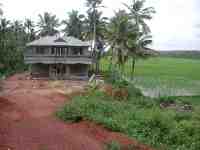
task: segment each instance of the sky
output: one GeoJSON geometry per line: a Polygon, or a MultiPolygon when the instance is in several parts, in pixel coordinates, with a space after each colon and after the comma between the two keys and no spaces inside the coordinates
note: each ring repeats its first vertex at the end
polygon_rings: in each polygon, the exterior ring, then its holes
{"type": "MultiPolygon", "coordinates": [[[[146,5],[155,7],[156,13],[153,17],[153,19],[148,23],[152,31],[153,41],[152,48],[158,50],[200,50],[200,0],[146,0],[146,5]]],[[[5,16],[12,20],[23,20],[26,18],[30,18],[36,21],[38,20],[38,14],[46,11],[51,13],[56,14],[59,19],[67,19],[67,13],[73,9],[78,10],[82,13],[85,13],[87,8],[85,8],[85,0],[30,0],[0,0],[3,5],[4,16],[5,16]]],[[[124,7],[122,3],[130,4],[132,0],[104,0],[104,15],[110,17],[113,15],[113,11],[119,9],[123,9],[124,7]]]]}

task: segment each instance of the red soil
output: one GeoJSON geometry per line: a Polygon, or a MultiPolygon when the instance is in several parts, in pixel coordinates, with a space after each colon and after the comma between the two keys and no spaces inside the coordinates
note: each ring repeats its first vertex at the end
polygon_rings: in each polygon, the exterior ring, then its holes
{"type": "MultiPolygon", "coordinates": [[[[54,112],[66,102],[70,99],[68,97],[57,90],[66,90],[61,86],[56,88],[56,89],[49,86],[49,81],[41,80],[36,81],[32,80],[29,80],[27,75],[23,74],[18,74],[11,77],[4,81],[3,91],[0,94],[0,150],[102,150],[104,147],[104,143],[115,140],[125,145],[132,144],[136,145],[138,150],[151,150],[145,146],[138,143],[138,142],[128,138],[125,136],[118,133],[111,132],[98,125],[86,121],[75,124],[67,124],[59,120],[54,116],[54,112]]],[[[72,88],[74,86],[83,86],[86,84],[83,82],[65,81],[65,83],[68,87],[66,88],[72,88]]]]}

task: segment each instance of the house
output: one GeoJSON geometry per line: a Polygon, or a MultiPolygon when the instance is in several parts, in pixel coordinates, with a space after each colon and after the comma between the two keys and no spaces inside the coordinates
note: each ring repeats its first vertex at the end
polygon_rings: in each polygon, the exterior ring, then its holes
{"type": "Polygon", "coordinates": [[[62,36],[64,37],[54,36],[46,36],[34,41],[27,44],[27,48],[24,52],[24,60],[26,64],[30,64],[31,68],[31,76],[39,78],[44,77],[48,77],[51,79],[87,79],[88,75],[89,67],[93,62],[89,48],[90,45],[89,42],[84,42],[80,40],[73,37],[68,37],[62,36]]]}

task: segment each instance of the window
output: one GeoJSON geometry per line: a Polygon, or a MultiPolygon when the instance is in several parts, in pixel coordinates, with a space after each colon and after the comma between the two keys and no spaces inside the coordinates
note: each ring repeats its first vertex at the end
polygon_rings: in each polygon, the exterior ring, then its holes
{"type": "Polygon", "coordinates": [[[36,54],[45,54],[45,48],[41,47],[37,47],[36,50],[36,54]]]}
{"type": "Polygon", "coordinates": [[[61,56],[65,56],[68,55],[68,48],[65,48],[61,47],[63,48],[59,47],[53,47],[51,50],[51,55],[61,56]]]}
{"type": "Polygon", "coordinates": [[[66,56],[69,55],[69,51],[68,48],[64,48],[65,54],[66,56]]]}
{"type": "Polygon", "coordinates": [[[53,46],[51,49],[51,55],[55,55],[55,48],[53,46]]]}
{"type": "Polygon", "coordinates": [[[63,48],[61,48],[61,55],[64,56],[65,56],[65,49],[63,48]]]}
{"type": "Polygon", "coordinates": [[[73,55],[80,55],[78,56],[83,55],[83,49],[81,48],[74,48],[73,51],[73,55]]]}
{"type": "Polygon", "coordinates": [[[84,49],[80,48],[80,55],[83,55],[83,50],[84,49]]]}

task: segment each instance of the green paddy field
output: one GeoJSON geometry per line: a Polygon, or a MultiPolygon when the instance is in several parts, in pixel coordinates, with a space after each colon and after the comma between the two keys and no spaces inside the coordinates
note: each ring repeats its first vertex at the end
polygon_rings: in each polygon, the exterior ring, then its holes
{"type": "MultiPolygon", "coordinates": [[[[135,74],[134,81],[133,81],[135,85],[141,89],[145,95],[153,97],[162,96],[189,96],[200,95],[200,59],[193,59],[177,58],[155,57],[154,58],[150,58],[145,60],[138,60],[136,64],[135,74]]],[[[108,65],[109,61],[105,60],[104,59],[102,63],[104,69],[108,69],[108,65]]],[[[130,74],[128,70],[131,66],[129,65],[132,63],[127,63],[126,66],[126,74],[128,75],[130,74]]]]}

